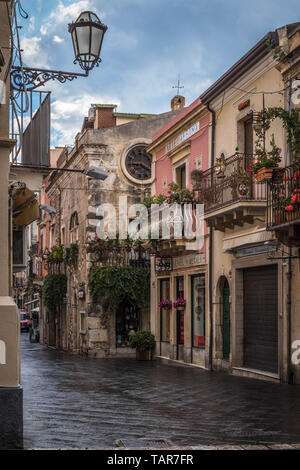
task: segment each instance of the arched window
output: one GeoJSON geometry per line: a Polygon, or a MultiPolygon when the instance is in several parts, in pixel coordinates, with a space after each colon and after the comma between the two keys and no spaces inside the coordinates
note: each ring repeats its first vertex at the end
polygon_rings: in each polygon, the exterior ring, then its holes
{"type": "Polygon", "coordinates": [[[78,240],[78,231],[79,223],[78,218],[78,214],[76,211],[71,215],[70,224],[70,228],[69,226],[70,232],[70,242],[72,243],[76,243],[78,240]]]}

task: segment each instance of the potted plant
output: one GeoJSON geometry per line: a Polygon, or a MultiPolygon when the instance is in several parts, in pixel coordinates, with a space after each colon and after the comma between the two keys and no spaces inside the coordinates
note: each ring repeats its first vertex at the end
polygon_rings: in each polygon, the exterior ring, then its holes
{"type": "Polygon", "coordinates": [[[136,349],[136,360],[152,360],[152,351],[155,346],[155,338],[153,334],[149,331],[138,331],[130,336],[129,342],[129,346],[136,349]]]}
{"type": "Polygon", "coordinates": [[[162,299],[164,300],[160,301],[159,306],[160,308],[168,310],[172,308],[172,301],[168,299],[162,299]]]}
{"type": "Polygon", "coordinates": [[[174,308],[177,310],[184,310],[186,305],[186,300],[182,298],[180,298],[176,300],[173,304],[174,308]]]}
{"type": "Polygon", "coordinates": [[[280,153],[281,155],[281,149],[275,145],[274,135],[273,134],[270,143],[271,147],[270,151],[266,152],[259,147],[256,149],[257,159],[255,163],[251,163],[247,169],[250,175],[254,174],[257,182],[259,183],[263,183],[268,180],[271,180],[273,175],[274,169],[277,169],[281,160],[280,153]]]}

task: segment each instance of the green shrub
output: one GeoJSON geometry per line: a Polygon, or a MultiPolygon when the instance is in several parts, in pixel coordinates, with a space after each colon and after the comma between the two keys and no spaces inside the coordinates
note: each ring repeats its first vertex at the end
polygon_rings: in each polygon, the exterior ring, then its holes
{"type": "Polygon", "coordinates": [[[130,336],[129,342],[129,346],[132,348],[136,348],[137,349],[141,352],[152,350],[155,346],[155,338],[153,334],[151,332],[147,331],[138,331],[130,336]]]}
{"type": "Polygon", "coordinates": [[[46,308],[50,312],[56,312],[58,308],[63,302],[63,300],[67,293],[67,278],[65,274],[49,274],[45,277],[42,292],[43,302],[46,308]]]}

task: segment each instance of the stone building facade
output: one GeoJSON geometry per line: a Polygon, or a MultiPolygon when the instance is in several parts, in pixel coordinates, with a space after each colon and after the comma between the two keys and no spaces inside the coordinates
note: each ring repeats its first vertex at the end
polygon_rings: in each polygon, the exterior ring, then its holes
{"type": "MultiPolygon", "coordinates": [[[[121,319],[131,315],[129,306],[121,305],[118,311],[108,312],[99,304],[93,304],[88,287],[88,274],[94,258],[86,248],[87,244],[95,239],[96,229],[102,216],[97,215],[97,210],[100,205],[109,204],[115,208],[117,219],[119,214],[119,207],[124,211],[123,200],[120,205],[120,197],[126,197],[128,206],[139,201],[146,194],[154,176],[151,164],[145,150],[151,139],[152,135],[156,132],[179,112],[178,110],[159,115],[144,115],[116,113],[114,105],[95,105],[90,109],[89,117],[85,119],[81,133],[76,136],[75,147],[71,150],[63,149],[57,161],[57,168],[84,170],[94,166],[104,169],[109,176],[103,181],[88,178],[82,174],[64,171],[52,173],[46,192],[56,213],[52,218],[50,229],[51,245],[61,244],[68,248],[72,244],[77,244],[79,249],[77,269],[67,267],[68,289],[67,296],[59,314],[54,314],[43,309],[40,320],[41,337],[43,342],[62,349],[97,357],[132,354],[132,350],[123,345],[117,348],[116,317],[118,314],[121,319]]],[[[138,312],[139,319],[138,329],[150,330],[150,316],[148,311],[138,312]]]]}

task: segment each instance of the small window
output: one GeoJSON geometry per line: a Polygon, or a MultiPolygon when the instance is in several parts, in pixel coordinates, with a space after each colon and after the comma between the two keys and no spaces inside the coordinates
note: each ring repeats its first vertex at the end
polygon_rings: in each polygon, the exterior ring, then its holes
{"type": "Polygon", "coordinates": [[[78,240],[78,227],[79,225],[78,214],[79,213],[75,212],[71,215],[70,224],[70,242],[72,243],[76,243],[78,240]]]}

